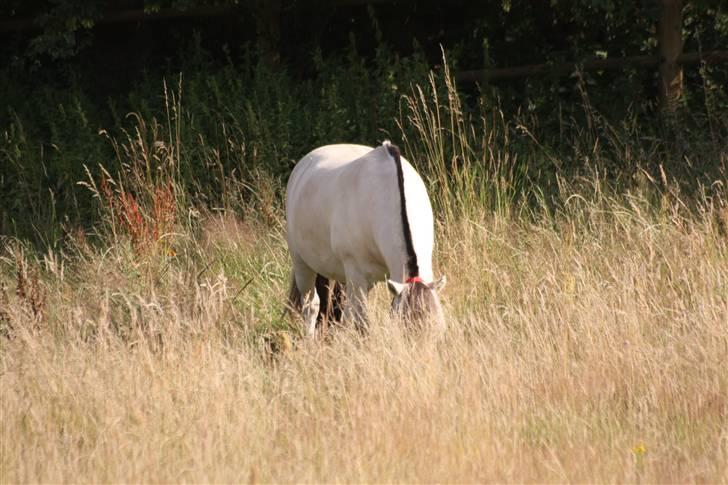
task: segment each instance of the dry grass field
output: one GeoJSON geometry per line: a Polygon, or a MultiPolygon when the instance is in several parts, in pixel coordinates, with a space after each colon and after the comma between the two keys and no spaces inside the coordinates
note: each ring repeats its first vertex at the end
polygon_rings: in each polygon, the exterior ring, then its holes
{"type": "Polygon", "coordinates": [[[197,229],[175,233],[172,244],[157,244],[141,254],[127,239],[92,245],[79,236],[64,251],[38,255],[7,239],[0,260],[3,287],[0,347],[0,482],[485,482],[726,482],[728,478],[728,249],[725,209],[706,208],[686,216],[679,201],[664,200],[659,208],[636,195],[623,197],[573,198],[558,215],[526,218],[486,213],[454,219],[439,226],[436,268],[449,277],[444,295],[450,329],[441,341],[411,334],[387,317],[387,290],[377,287],[371,302],[372,328],[366,339],[345,329],[333,331],[325,341],[303,342],[282,312],[289,267],[280,218],[264,223],[242,216],[200,215],[197,229]]]}
{"type": "MultiPolygon", "coordinates": [[[[616,152],[626,166],[639,167],[647,156],[621,131],[600,125],[607,141],[585,131],[567,142],[593,174],[561,181],[549,203],[540,187],[525,187],[527,176],[515,172],[515,156],[551,156],[522,125],[517,131],[534,139],[532,155],[509,148],[510,129],[500,114],[474,125],[465,116],[446,71],[447,99],[440,98],[434,82],[408,96],[401,124],[416,128],[416,135],[404,129],[398,139],[404,152],[427,177],[437,217],[436,272],[449,278],[442,295],[449,327],[442,339],[412,333],[389,317],[387,289],[376,287],[370,300],[371,328],[365,337],[345,327],[315,341],[300,340],[298,322],[283,314],[290,272],[278,181],[250,171],[247,180],[221,179],[224,200],[247,194],[221,211],[201,210],[177,185],[186,145],[180,141],[181,106],[171,102],[167,128],[142,123],[114,146],[128,172],[85,182],[99,202],[100,219],[91,235],[68,227],[62,249],[41,252],[16,238],[0,238],[0,482],[646,482],[728,482],[728,195],[724,180],[684,197],[663,171],[661,183],[638,169],[631,183],[619,190],[604,181],[598,169],[616,152]]],[[[726,166],[725,145],[707,154],[726,166]]]]}

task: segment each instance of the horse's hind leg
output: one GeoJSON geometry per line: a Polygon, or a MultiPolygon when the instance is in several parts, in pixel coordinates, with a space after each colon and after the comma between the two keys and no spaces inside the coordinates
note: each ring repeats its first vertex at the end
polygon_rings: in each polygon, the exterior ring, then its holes
{"type": "Polygon", "coordinates": [[[327,331],[328,326],[341,323],[343,307],[343,287],[341,283],[318,274],[316,278],[316,291],[319,297],[320,303],[319,313],[317,319],[317,326],[322,333],[327,331]]]}
{"type": "Polygon", "coordinates": [[[315,329],[320,301],[316,291],[315,280],[316,282],[316,273],[298,257],[293,256],[293,264],[295,283],[299,291],[301,300],[302,314],[304,321],[304,331],[307,337],[313,337],[315,333],[315,329]]]}
{"type": "Polygon", "coordinates": [[[319,297],[319,311],[317,317],[317,321],[316,325],[320,333],[325,333],[327,330],[329,313],[331,302],[332,301],[329,283],[329,279],[319,274],[317,274],[315,283],[316,291],[319,297]]]}
{"type": "Polygon", "coordinates": [[[360,332],[366,332],[368,325],[368,320],[366,304],[367,295],[370,288],[365,277],[353,266],[345,266],[347,280],[345,289],[346,297],[346,305],[344,308],[343,317],[345,321],[353,321],[360,332]]]}

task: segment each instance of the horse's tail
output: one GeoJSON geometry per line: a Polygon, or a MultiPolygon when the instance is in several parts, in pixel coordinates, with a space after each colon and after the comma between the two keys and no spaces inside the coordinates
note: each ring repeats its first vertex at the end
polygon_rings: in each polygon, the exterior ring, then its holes
{"type": "MultiPolygon", "coordinates": [[[[320,327],[328,325],[328,323],[339,323],[343,315],[343,301],[344,293],[342,284],[334,280],[331,280],[317,273],[315,287],[320,300],[319,311],[317,317],[317,326],[320,327]]],[[[301,314],[302,308],[301,294],[296,284],[295,276],[292,276],[289,292],[288,301],[288,308],[301,314]]]]}
{"type": "Polygon", "coordinates": [[[409,220],[407,212],[404,183],[404,176],[400,151],[397,146],[386,140],[383,145],[394,162],[396,167],[398,188],[400,199],[400,205],[401,219],[403,230],[403,234],[407,257],[407,278],[419,276],[419,268],[416,254],[414,248],[409,220]]]}

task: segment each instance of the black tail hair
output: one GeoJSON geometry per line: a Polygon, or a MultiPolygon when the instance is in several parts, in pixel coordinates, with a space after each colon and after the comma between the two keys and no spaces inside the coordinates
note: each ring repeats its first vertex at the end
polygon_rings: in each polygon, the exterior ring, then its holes
{"type": "Polygon", "coordinates": [[[406,201],[404,189],[404,178],[400,153],[399,148],[386,140],[383,144],[386,148],[389,154],[395,161],[397,172],[398,185],[400,196],[401,214],[404,237],[407,254],[407,278],[419,276],[419,269],[416,254],[414,250],[411,231],[406,208],[406,201]]]}

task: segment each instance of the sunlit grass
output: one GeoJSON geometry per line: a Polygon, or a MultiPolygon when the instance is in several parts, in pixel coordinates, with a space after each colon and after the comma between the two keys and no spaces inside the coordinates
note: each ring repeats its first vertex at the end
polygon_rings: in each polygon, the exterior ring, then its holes
{"type": "Polygon", "coordinates": [[[520,482],[723,482],[728,480],[728,220],[726,187],[718,181],[696,198],[683,197],[664,171],[660,181],[637,169],[630,189],[618,191],[602,179],[596,163],[588,176],[556,180],[548,196],[517,169],[504,120],[476,128],[462,113],[452,85],[446,100],[437,97],[434,83],[427,89],[415,88],[406,103],[401,146],[426,177],[437,213],[436,273],[449,277],[443,296],[450,325],[440,341],[413,335],[387,315],[387,289],[376,287],[369,304],[373,322],[366,338],[344,327],[315,342],[302,342],[298,321],[287,318],[284,305],[290,269],[285,243],[279,181],[262,173],[248,172],[245,178],[220,176],[227,204],[211,208],[188,198],[175,162],[185,153],[174,123],[182,107],[172,102],[166,129],[139,120],[138,132],[113,145],[125,170],[82,181],[98,200],[99,217],[93,234],[67,228],[64,248],[37,252],[26,242],[4,237],[0,257],[0,481],[7,482],[248,482],[468,482],[497,481],[520,482]]]}
{"type": "Polygon", "coordinates": [[[591,225],[571,225],[573,215],[528,222],[484,215],[441,228],[436,268],[450,278],[445,293],[450,329],[441,342],[411,336],[386,316],[386,290],[378,287],[372,298],[373,325],[366,340],[344,328],[325,343],[303,344],[282,314],[288,267],[280,228],[245,222],[230,216],[206,216],[199,229],[180,236],[175,257],[157,253],[145,261],[127,244],[79,248],[76,254],[33,256],[10,244],[2,257],[4,296],[1,386],[3,390],[1,460],[2,481],[389,481],[722,481],[727,478],[728,344],[728,248],[712,217],[681,219],[668,215],[643,216],[634,208],[582,206],[578,217],[593,220],[591,225]],[[15,294],[20,260],[29,274],[37,273],[44,306],[37,315],[27,300],[15,294]],[[287,328],[297,347],[271,358],[267,334],[274,328],[287,328]]]}

